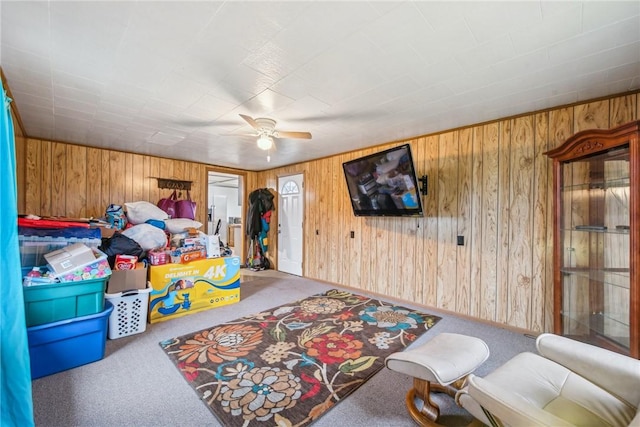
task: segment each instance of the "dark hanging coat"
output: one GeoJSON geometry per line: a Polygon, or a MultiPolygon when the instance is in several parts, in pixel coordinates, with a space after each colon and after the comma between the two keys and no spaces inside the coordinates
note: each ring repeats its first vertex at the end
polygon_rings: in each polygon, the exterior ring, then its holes
{"type": "Polygon", "coordinates": [[[261,221],[262,215],[266,212],[274,209],[274,205],[273,201],[274,197],[268,189],[265,188],[261,189],[257,189],[250,193],[249,198],[249,204],[247,214],[247,221],[246,234],[252,239],[257,238],[262,230],[262,225],[261,221]]]}

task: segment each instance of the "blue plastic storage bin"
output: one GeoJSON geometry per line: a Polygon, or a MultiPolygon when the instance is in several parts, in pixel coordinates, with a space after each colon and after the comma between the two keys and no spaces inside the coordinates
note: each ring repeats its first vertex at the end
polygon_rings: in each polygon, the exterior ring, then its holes
{"type": "Polygon", "coordinates": [[[99,313],[60,321],[27,328],[32,380],[100,360],[104,357],[106,344],[109,314],[113,311],[113,306],[108,300],[104,304],[105,309],[99,313]]]}

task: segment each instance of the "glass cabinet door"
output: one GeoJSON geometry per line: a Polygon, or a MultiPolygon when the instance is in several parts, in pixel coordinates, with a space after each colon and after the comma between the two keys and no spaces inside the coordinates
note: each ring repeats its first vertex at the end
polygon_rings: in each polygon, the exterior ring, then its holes
{"type": "Polygon", "coordinates": [[[601,346],[628,351],[630,342],[630,244],[629,231],[630,223],[629,206],[630,188],[629,161],[630,157],[629,144],[588,157],[561,163],[560,204],[560,241],[562,245],[561,269],[561,318],[563,335],[601,346]]]}

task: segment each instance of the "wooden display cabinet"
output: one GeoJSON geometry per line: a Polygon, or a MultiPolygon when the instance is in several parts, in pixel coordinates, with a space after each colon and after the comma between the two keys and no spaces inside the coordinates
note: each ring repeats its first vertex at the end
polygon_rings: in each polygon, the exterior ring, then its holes
{"type": "Polygon", "coordinates": [[[561,146],[546,153],[553,161],[554,187],[554,333],[619,352],[640,359],[640,285],[639,281],[640,241],[639,235],[640,215],[638,179],[640,175],[639,120],[610,130],[593,130],[580,132],[569,139],[561,146]]]}

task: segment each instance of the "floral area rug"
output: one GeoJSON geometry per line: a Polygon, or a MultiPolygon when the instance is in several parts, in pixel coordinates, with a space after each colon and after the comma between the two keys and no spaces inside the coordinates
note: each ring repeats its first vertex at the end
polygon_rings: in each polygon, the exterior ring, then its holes
{"type": "Polygon", "coordinates": [[[403,349],[434,325],[441,318],[345,291],[331,290],[325,293],[179,337],[161,342],[161,346],[199,396],[225,426],[250,426],[259,425],[298,426],[309,425],[364,383],[383,367],[386,356],[403,349]]]}

